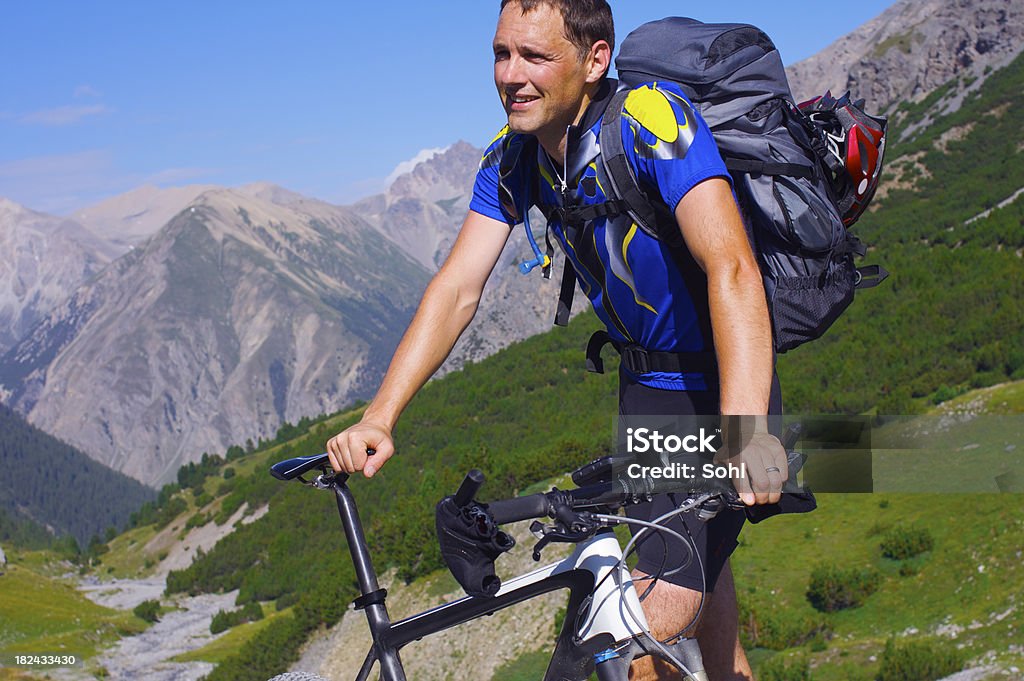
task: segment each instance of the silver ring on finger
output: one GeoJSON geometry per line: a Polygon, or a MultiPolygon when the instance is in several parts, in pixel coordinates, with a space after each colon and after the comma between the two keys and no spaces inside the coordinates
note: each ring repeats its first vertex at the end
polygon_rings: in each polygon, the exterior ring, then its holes
{"type": "Polygon", "coordinates": [[[770,473],[771,472],[781,472],[780,468],[773,466],[765,468],[765,471],[770,473]]]}

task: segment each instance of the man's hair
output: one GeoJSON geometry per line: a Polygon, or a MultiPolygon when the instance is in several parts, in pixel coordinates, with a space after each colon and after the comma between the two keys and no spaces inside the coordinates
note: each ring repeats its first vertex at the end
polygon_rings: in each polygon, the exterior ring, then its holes
{"type": "Polygon", "coordinates": [[[518,3],[522,12],[527,13],[542,5],[547,5],[560,10],[565,28],[565,37],[578,49],[581,62],[586,56],[595,42],[605,40],[613,53],[615,44],[614,27],[611,9],[606,0],[501,0],[501,11],[511,2],[518,3]]]}

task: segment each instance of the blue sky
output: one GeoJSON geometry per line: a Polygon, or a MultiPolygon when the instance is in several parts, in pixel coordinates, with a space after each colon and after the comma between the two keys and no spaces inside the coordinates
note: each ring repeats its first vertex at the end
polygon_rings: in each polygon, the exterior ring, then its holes
{"type": "MultiPolygon", "coordinates": [[[[266,180],[328,201],[347,202],[381,189],[396,166],[424,149],[444,147],[460,139],[483,147],[504,122],[492,81],[490,43],[497,16],[498,0],[355,2],[351,1],[279,3],[255,2],[54,2],[6,2],[0,32],[0,195],[38,210],[62,214],[147,183],[166,186],[200,183],[233,185],[266,180]]],[[[689,15],[704,21],[742,21],[757,24],[773,37],[787,64],[807,57],[883,11],[893,0],[861,0],[826,16],[821,2],[739,0],[693,4],[666,0],[612,0],[618,41],[641,22],[670,15],[689,15]]]]}

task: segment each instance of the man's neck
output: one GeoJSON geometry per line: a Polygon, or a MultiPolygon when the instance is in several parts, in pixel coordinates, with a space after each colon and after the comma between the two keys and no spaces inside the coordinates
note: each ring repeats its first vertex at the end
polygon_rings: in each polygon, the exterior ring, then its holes
{"type": "Polygon", "coordinates": [[[554,163],[561,167],[565,158],[568,126],[579,124],[593,100],[594,94],[598,91],[600,83],[584,93],[580,106],[573,120],[565,125],[558,131],[553,130],[550,137],[537,136],[539,143],[554,163]]]}
{"type": "Polygon", "coordinates": [[[541,146],[547,153],[550,159],[561,168],[565,158],[569,127],[580,125],[584,120],[588,110],[595,100],[604,98],[614,91],[616,81],[605,78],[585,90],[579,107],[573,120],[563,126],[558,130],[552,130],[550,138],[544,138],[538,135],[537,139],[541,146]]]}

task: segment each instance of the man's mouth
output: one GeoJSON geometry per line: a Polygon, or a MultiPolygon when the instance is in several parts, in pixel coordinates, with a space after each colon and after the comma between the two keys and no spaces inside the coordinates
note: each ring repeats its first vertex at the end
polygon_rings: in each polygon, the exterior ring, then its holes
{"type": "Polygon", "coordinates": [[[540,98],[539,97],[522,95],[510,95],[507,100],[511,110],[515,111],[518,110],[523,110],[532,102],[540,98]]]}

